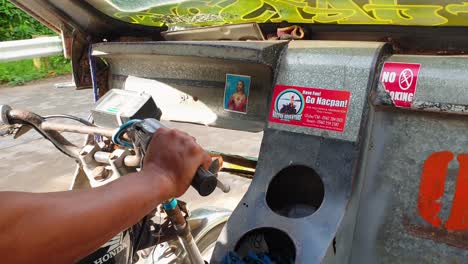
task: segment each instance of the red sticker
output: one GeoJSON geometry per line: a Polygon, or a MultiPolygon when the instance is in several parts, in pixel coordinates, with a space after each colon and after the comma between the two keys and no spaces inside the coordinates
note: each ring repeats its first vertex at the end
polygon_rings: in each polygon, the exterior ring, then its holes
{"type": "Polygon", "coordinates": [[[410,107],[412,102],[413,102],[416,91],[418,77],[421,65],[419,64],[408,63],[390,62],[384,63],[381,75],[380,80],[383,84],[385,88],[389,93],[394,103],[397,107],[410,107]]]}
{"type": "Polygon", "coordinates": [[[274,90],[269,117],[269,122],[299,126],[315,128],[332,131],[343,132],[345,125],[348,110],[350,95],[349,91],[330,90],[315,88],[297,87],[291,86],[277,85],[274,90]]]}

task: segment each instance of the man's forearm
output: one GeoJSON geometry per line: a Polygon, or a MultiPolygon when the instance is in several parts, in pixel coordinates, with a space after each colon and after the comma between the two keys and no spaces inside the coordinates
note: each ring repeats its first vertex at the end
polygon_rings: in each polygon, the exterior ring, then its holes
{"type": "Polygon", "coordinates": [[[0,192],[0,250],[4,263],[71,263],[88,254],[113,237],[119,232],[131,226],[152,210],[167,197],[162,194],[160,188],[156,188],[143,177],[133,174],[121,178],[110,184],[94,189],[80,191],[37,194],[13,192],[0,192]]]}

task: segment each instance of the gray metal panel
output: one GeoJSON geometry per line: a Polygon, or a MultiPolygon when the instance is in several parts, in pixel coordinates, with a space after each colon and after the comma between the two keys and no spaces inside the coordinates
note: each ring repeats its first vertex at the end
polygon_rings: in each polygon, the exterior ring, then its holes
{"type": "MultiPolygon", "coordinates": [[[[468,94],[467,90],[468,84],[468,56],[427,56],[415,55],[411,56],[405,55],[394,55],[387,60],[390,62],[418,63],[422,66],[421,67],[418,79],[416,93],[411,108],[417,110],[437,112],[448,112],[458,114],[468,114],[468,94]]],[[[378,104],[388,105],[392,103],[382,100],[378,104]]],[[[381,84],[379,89],[384,90],[381,84]]]]}
{"type": "MultiPolygon", "coordinates": [[[[425,160],[434,152],[449,150],[455,154],[466,152],[468,121],[463,117],[422,113],[414,113],[406,111],[384,112],[377,111],[373,120],[373,124],[371,140],[366,168],[365,183],[363,187],[354,239],[352,245],[352,258],[350,263],[464,263],[468,260],[467,231],[448,231],[444,228],[436,228],[424,221],[418,213],[417,205],[422,169],[425,160]]],[[[453,197],[455,181],[458,173],[457,164],[455,157],[449,166],[445,194],[441,200],[443,205],[440,215],[444,222],[448,217],[453,197]]]]}
{"type": "Polygon", "coordinates": [[[398,62],[421,63],[421,68],[417,85],[417,90],[415,96],[416,101],[431,102],[453,104],[460,104],[464,105],[468,104],[468,95],[467,91],[468,83],[468,67],[468,56],[412,56],[394,55],[386,61],[398,62]]]}
{"type": "MultiPolygon", "coordinates": [[[[468,230],[448,230],[445,226],[437,227],[424,220],[418,207],[418,202],[421,196],[421,180],[424,163],[432,153],[447,151],[454,153],[454,159],[449,163],[444,194],[439,201],[442,205],[438,214],[443,223],[448,219],[452,208],[459,165],[456,159],[457,155],[466,152],[468,122],[465,111],[468,100],[468,76],[466,72],[468,61],[466,56],[412,56],[394,55],[387,59],[393,62],[420,63],[421,67],[414,102],[410,108],[419,112],[396,108],[380,83],[376,88],[376,95],[369,122],[371,133],[362,166],[363,170],[362,181],[355,193],[360,193],[359,205],[355,227],[352,231],[354,238],[349,244],[351,257],[338,249],[339,260],[355,263],[468,263],[468,230]]],[[[337,235],[346,234],[350,230],[343,230],[337,235]]],[[[342,248],[348,247],[342,244],[342,248]]]]}
{"type": "MultiPolygon", "coordinates": [[[[358,151],[355,145],[349,142],[330,139],[322,139],[317,137],[276,130],[269,129],[265,131],[255,176],[247,192],[233,213],[220,236],[211,263],[219,263],[228,251],[232,251],[241,237],[250,230],[263,227],[273,227],[287,233],[296,245],[296,263],[320,263],[324,257],[329,246],[335,235],[337,227],[343,216],[347,202],[351,192],[351,183],[358,151]],[[292,164],[302,164],[314,169],[321,176],[325,190],[325,195],[321,207],[312,215],[302,218],[289,218],[279,215],[271,210],[266,203],[265,197],[270,181],[280,170],[292,164]]],[[[291,174],[291,180],[296,179],[291,174]]]]}
{"type": "MultiPolygon", "coordinates": [[[[294,242],[296,249],[296,263],[321,263],[327,253],[331,255],[330,247],[345,213],[351,194],[353,178],[358,171],[360,148],[363,141],[358,140],[362,124],[366,124],[366,114],[368,93],[374,82],[375,69],[383,47],[382,43],[362,43],[307,41],[297,41],[290,44],[281,62],[276,83],[280,84],[351,91],[352,95],[345,134],[333,133],[322,130],[279,125],[270,123],[265,131],[255,176],[248,191],[239,204],[222,232],[211,262],[218,263],[228,251],[233,251],[240,238],[250,230],[265,227],[272,227],[286,232],[294,242]],[[315,170],[322,179],[325,190],[325,196],[322,205],[314,214],[301,218],[287,218],[272,211],[265,201],[266,194],[271,181],[278,172],[292,164],[303,164],[315,170]]],[[[295,180],[295,175],[291,175],[291,181],[295,180]]]]}
{"type": "MultiPolygon", "coordinates": [[[[217,116],[216,121],[208,124],[212,126],[256,132],[263,130],[268,109],[268,96],[271,92],[273,79],[273,70],[286,42],[221,42],[189,42],[154,42],[132,43],[102,43],[93,45],[93,54],[106,59],[110,66],[112,76],[110,80],[115,80],[115,87],[122,88],[122,80],[129,76],[133,76],[157,80],[195,98],[211,109],[217,116]],[[225,111],[223,108],[226,74],[251,75],[251,82],[247,115],[225,111]]],[[[156,103],[164,98],[152,96],[156,103]]],[[[147,92],[151,93],[151,89],[145,88],[147,92]]]]}
{"type": "MultiPolygon", "coordinates": [[[[368,151],[366,151],[370,146],[370,127],[368,123],[366,129],[362,129],[361,136],[364,139],[361,148],[361,152],[358,169],[353,179],[352,186],[352,193],[342,222],[337,232],[335,240],[335,250],[334,254],[328,254],[322,263],[324,264],[347,263],[351,257],[357,216],[362,192],[362,187],[365,182],[365,166],[371,166],[374,162],[379,161],[379,157],[370,155],[368,151]]],[[[372,120],[373,118],[374,112],[369,111],[367,119],[372,120]]]]}
{"type": "Polygon", "coordinates": [[[163,42],[123,42],[99,43],[93,45],[93,56],[106,57],[109,55],[113,57],[119,56],[154,55],[181,56],[191,56],[207,58],[218,58],[222,59],[246,61],[271,65],[275,64],[282,46],[286,45],[287,41],[167,41],[163,42]]]}
{"type": "Polygon", "coordinates": [[[325,89],[351,91],[350,104],[344,133],[327,131],[323,130],[289,126],[272,123],[268,123],[268,127],[273,128],[320,136],[342,139],[350,141],[356,141],[358,137],[361,121],[361,116],[367,99],[366,95],[369,87],[369,78],[372,72],[376,53],[382,48],[383,44],[376,42],[355,42],[333,41],[295,41],[290,43],[282,61],[281,62],[276,83],[278,84],[308,87],[315,87],[325,89]]]}

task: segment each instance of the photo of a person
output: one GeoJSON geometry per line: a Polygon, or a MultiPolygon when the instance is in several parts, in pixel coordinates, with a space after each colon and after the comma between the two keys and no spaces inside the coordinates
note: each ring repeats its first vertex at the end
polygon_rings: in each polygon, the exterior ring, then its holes
{"type": "Polygon", "coordinates": [[[281,109],[280,112],[280,113],[287,114],[297,114],[297,110],[295,104],[295,97],[296,96],[292,95],[289,100],[289,103],[287,104],[283,104],[281,109]]]}
{"type": "Polygon", "coordinates": [[[249,92],[250,80],[250,76],[235,75],[227,74],[226,77],[225,95],[224,102],[224,109],[228,111],[243,113],[247,113],[247,109],[249,92]]]}
{"type": "Polygon", "coordinates": [[[277,112],[288,115],[295,115],[302,111],[303,106],[303,102],[299,96],[297,92],[289,91],[280,95],[278,99],[275,107],[277,112]]]}

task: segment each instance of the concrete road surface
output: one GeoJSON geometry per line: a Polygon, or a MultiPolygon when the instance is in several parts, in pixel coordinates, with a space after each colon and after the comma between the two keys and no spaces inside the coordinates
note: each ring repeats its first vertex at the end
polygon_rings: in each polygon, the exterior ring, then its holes
{"type": "MultiPolygon", "coordinates": [[[[11,137],[0,137],[0,191],[11,190],[17,191],[46,192],[67,190],[70,186],[75,165],[73,161],[56,150],[48,141],[44,140],[36,133],[32,131],[15,140],[11,137]]],[[[92,90],[76,90],[72,88],[55,88],[54,83],[71,81],[71,76],[63,76],[56,78],[44,80],[17,87],[0,87],[0,104],[7,104],[13,107],[33,111],[42,115],[53,114],[72,114],[86,119],[93,104],[92,90]]],[[[183,130],[193,135],[204,148],[243,155],[258,156],[262,134],[233,131],[179,123],[169,123],[168,126],[183,130]]],[[[228,194],[224,194],[219,191],[209,197],[201,198],[192,188],[181,198],[187,202],[190,209],[206,206],[218,206],[230,209],[234,209],[240,199],[247,190],[250,180],[222,172],[219,178],[230,185],[232,191],[228,194]]],[[[72,142],[78,144],[82,144],[82,136],[74,134],[66,134],[72,142]]]]}

